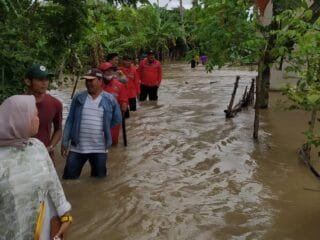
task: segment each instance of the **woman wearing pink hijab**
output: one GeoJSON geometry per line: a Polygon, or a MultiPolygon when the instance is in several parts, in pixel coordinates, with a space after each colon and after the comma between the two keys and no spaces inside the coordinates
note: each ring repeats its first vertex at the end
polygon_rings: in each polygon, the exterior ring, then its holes
{"type": "Polygon", "coordinates": [[[69,212],[71,208],[70,204],[66,199],[65,195],[55,169],[45,146],[37,139],[30,137],[37,133],[39,125],[35,100],[34,96],[22,95],[15,95],[5,100],[0,107],[0,240],[9,239],[39,239],[43,240],[56,239],[62,239],[63,234],[73,220],[69,212]],[[60,218],[61,225],[55,234],[50,233],[50,222],[51,218],[58,215],[60,218]]]}

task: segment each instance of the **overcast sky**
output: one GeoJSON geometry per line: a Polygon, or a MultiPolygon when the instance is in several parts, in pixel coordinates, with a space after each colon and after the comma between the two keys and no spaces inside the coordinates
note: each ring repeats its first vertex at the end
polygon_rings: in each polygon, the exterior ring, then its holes
{"type": "MultiPolygon", "coordinates": [[[[170,9],[174,8],[179,7],[179,0],[159,0],[159,3],[160,7],[164,7],[167,3],[168,4],[167,8],[170,9]]],[[[192,0],[182,0],[183,2],[183,4],[184,8],[188,9],[191,8],[192,4],[191,5],[192,0]]],[[[157,0],[149,0],[150,3],[157,3],[157,0]]]]}

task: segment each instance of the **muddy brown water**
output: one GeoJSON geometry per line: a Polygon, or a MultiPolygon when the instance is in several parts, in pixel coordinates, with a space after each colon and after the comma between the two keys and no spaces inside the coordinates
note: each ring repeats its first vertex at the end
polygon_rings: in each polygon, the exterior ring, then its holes
{"type": "MultiPolygon", "coordinates": [[[[228,106],[236,74],[241,77],[236,102],[256,73],[245,69],[223,69],[207,74],[201,65],[193,71],[185,64],[164,65],[164,80],[159,93],[160,100],[156,103],[145,102],[139,105],[138,111],[131,114],[131,118],[127,120],[128,147],[120,145],[110,150],[108,163],[109,175],[106,179],[93,179],[89,177],[90,168],[86,165],[79,180],[63,181],[65,192],[73,207],[74,222],[68,236],[68,240],[166,240],[239,240],[246,239],[291,240],[320,239],[320,207],[319,203],[320,193],[319,181],[297,158],[297,148],[305,141],[302,133],[307,127],[308,114],[302,111],[286,111],[278,103],[284,99],[279,93],[271,93],[270,109],[262,111],[259,144],[252,141],[253,117],[254,111],[250,108],[239,113],[235,118],[226,120],[223,110],[228,106]]],[[[70,101],[71,88],[51,92],[64,101],[66,115],[70,101]]],[[[61,176],[64,160],[60,158],[57,170],[61,176]]],[[[84,88],[80,82],[79,89],[84,88]]]]}

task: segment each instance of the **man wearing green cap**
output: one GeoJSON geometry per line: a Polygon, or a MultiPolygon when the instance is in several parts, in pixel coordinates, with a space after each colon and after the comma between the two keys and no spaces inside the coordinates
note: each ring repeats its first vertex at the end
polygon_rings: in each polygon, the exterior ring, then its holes
{"type": "Polygon", "coordinates": [[[61,102],[59,100],[47,93],[49,82],[49,73],[46,67],[42,65],[37,64],[30,67],[27,71],[24,81],[27,88],[27,94],[35,95],[39,118],[40,120],[40,124],[38,133],[35,137],[42,141],[47,148],[50,155],[54,163],[54,149],[57,144],[60,140],[62,135],[62,111],[63,107],[61,102]]]}

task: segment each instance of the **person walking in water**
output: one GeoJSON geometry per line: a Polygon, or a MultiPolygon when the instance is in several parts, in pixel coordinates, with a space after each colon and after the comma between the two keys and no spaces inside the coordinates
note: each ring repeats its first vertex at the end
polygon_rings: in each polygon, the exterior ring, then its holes
{"type": "Polygon", "coordinates": [[[47,93],[48,88],[49,84],[49,75],[48,71],[46,67],[42,65],[37,64],[32,66],[28,69],[25,77],[24,82],[27,87],[27,94],[35,95],[40,123],[39,130],[35,137],[42,141],[46,147],[54,163],[55,163],[54,150],[56,146],[60,140],[62,135],[62,116],[63,106],[61,102],[56,98],[47,93]]]}
{"type": "Polygon", "coordinates": [[[198,65],[200,61],[200,58],[198,54],[196,55],[195,56],[196,65],[198,65]]]}
{"type": "Polygon", "coordinates": [[[114,73],[115,78],[123,84],[125,84],[127,83],[127,79],[123,72],[119,69],[119,55],[116,53],[108,53],[105,60],[112,65],[113,75],[114,73]]]}
{"type": "Polygon", "coordinates": [[[191,69],[195,69],[196,65],[196,61],[194,56],[192,56],[192,58],[190,62],[191,64],[191,69]]]}
{"type": "Polygon", "coordinates": [[[206,65],[207,63],[207,56],[206,55],[202,55],[200,56],[200,60],[202,64],[202,65],[206,65]]]}
{"type": "Polygon", "coordinates": [[[149,51],[146,58],[141,61],[139,65],[138,70],[140,81],[140,92],[139,101],[145,101],[149,96],[149,100],[154,101],[158,100],[158,89],[161,83],[162,79],[162,68],[161,63],[157,60],[155,58],[155,54],[152,50],[150,51],[149,51]]]}
{"type": "MultiPolygon", "coordinates": [[[[128,107],[128,99],[127,95],[126,86],[119,81],[116,77],[114,73],[114,69],[111,63],[107,62],[105,62],[99,65],[99,69],[103,72],[103,90],[113,95],[116,99],[120,107],[123,116],[126,111],[127,111],[128,107]]],[[[121,126],[120,124],[111,128],[112,142],[112,146],[116,146],[118,144],[121,126]]]]}
{"type": "Polygon", "coordinates": [[[105,177],[107,174],[106,160],[107,162],[107,151],[112,143],[110,128],[111,128],[121,123],[122,118],[120,109],[116,100],[112,95],[103,90],[103,74],[99,69],[93,68],[84,77],[87,90],[80,93],[73,98],[68,116],[65,125],[61,147],[61,152],[62,156],[67,156],[67,159],[63,175],[63,179],[75,179],[79,178],[83,167],[88,159],[91,166],[91,177],[105,177]],[[68,157],[67,152],[70,147],[68,157]]]}
{"type": "Polygon", "coordinates": [[[133,66],[132,59],[128,56],[124,56],[122,59],[122,65],[119,69],[124,73],[128,80],[126,86],[129,105],[129,110],[132,111],[136,111],[136,99],[139,94],[140,94],[140,83],[139,76],[134,65],[133,66]]]}
{"type": "Polygon", "coordinates": [[[34,96],[22,95],[16,95],[8,98],[0,106],[0,217],[0,240],[21,239],[50,240],[61,237],[67,230],[72,220],[72,216],[70,215],[71,205],[67,200],[53,164],[46,148],[42,142],[32,136],[36,135],[39,127],[38,111],[36,105],[36,100],[34,96]],[[54,234],[50,230],[50,223],[54,218],[60,218],[61,225],[54,234]]]}

